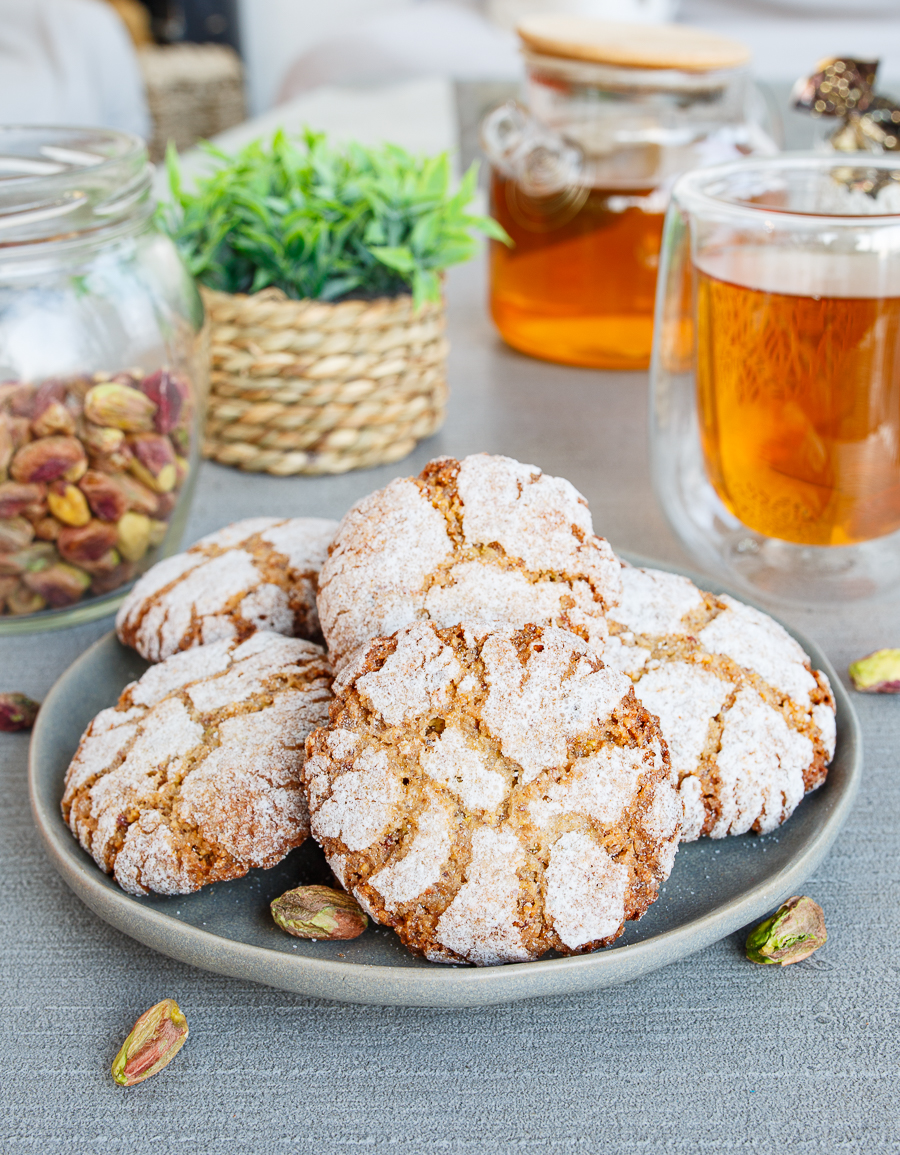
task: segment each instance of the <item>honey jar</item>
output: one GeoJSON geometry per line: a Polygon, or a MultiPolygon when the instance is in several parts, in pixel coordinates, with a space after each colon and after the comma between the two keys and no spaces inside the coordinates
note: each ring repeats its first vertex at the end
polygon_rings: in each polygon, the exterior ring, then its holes
{"type": "Polygon", "coordinates": [[[648,368],[650,358],[657,271],[665,211],[674,179],[688,169],[753,153],[773,153],[778,150],[751,110],[756,95],[746,70],[749,50],[735,41],[685,26],[616,24],[583,17],[546,15],[527,17],[517,28],[526,64],[525,100],[493,110],[482,126],[482,144],[491,164],[491,209],[514,243],[491,242],[490,300],[493,319],[506,343],[527,354],[555,362],[613,370],[648,368]]]}

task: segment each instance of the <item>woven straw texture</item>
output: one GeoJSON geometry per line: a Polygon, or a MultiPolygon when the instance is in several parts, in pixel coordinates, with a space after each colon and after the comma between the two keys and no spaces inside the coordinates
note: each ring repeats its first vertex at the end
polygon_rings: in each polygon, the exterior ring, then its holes
{"type": "Polygon", "coordinates": [[[203,288],[203,298],[211,324],[210,395],[203,454],[221,463],[278,475],[338,473],[399,460],[411,452],[417,441],[435,432],[443,422],[447,392],[444,304],[427,303],[414,313],[410,296],[338,303],[288,299],[281,290],[267,289],[252,295],[228,294],[203,288]]]}

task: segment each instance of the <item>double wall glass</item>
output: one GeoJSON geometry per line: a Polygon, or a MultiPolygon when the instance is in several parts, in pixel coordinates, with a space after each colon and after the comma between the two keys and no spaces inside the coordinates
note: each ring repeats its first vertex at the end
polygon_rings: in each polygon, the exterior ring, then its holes
{"type": "Polygon", "coordinates": [[[676,182],[664,229],[651,377],[652,460],[657,494],[673,528],[701,563],[744,589],[806,603],[870,596],[896,587],[900,576],[900,159],[831,155],[753,158],[694,171],[676,182]]]}

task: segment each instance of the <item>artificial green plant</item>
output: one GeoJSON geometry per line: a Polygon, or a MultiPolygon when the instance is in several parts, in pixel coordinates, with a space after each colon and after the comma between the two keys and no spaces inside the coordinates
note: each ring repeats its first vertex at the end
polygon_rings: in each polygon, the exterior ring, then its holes
{"type": "Polygon", "coordinates": [[[158,208],[158,220],[176,242],[193,275],[210,288],[230,292],[252,293],[273,285],[291,297],[334,301],[351,297],[393,296],[411,291],[416,305],[441,299],[440,271],[473,256],[476,232],[507,242],[505,231],[492,219],[466,212],[476,190],[477,164],[469,169],[454,192],[448,153],[432,157],[415,156],[392,144],[372,149],[353,143],[342,146],[329,145],[324,135],[307,130],[296,140],[279,129],[270,141],[257,140],[232,157],[207,143],[204,150],[216,161],[213,170],[186,188],[173,148],[167,158],[171,197],[158,208]]]}

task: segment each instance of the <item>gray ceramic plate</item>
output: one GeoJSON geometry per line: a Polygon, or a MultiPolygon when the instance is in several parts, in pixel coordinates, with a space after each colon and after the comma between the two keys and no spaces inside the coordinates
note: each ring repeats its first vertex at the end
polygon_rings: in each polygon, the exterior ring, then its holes
{"type": "MultiPolygon", "coordinates": [[[[311,839],[272,871],[257,870],[239,881],[214,885],[188,897],[135,899],[121,891],[80,848],[61,819],[59,806],[65,771],[86,725],[99,710],[115,703],[122,688],[146,669],[146,663],[109,634],[84,653],[57,682],[40,710],[30,749],[30,787],[34,817],[55,865],[74,892],[105,921],[164,954],[205,969],[312,996],[359,1003],[437,1006],[475,1006],[537,996],[566,994],[623,983],[686,956],[763,916],[798,889],[820,864],[849,813],[861,773],[862,749],[858,721],[845,691],[819,648],[797,636],[814,663],[829,675],[837,701],[837,751],[825,786],[805,799],[787,824],[767,837],[745,836],[683,845],[662,895],[640,922],[630,924],[614,946],[592,954],[490,968],[447,967],[412,957],[391,931],[372,926],[362,937],[348,942],[308,942],[291,938],[274,927],[268,912],[269,900],[295,885],[331,880],[323,856],[311,839]]],[[[701,586],[721,592],[723,588],[691,574],[701,586]]]]}

